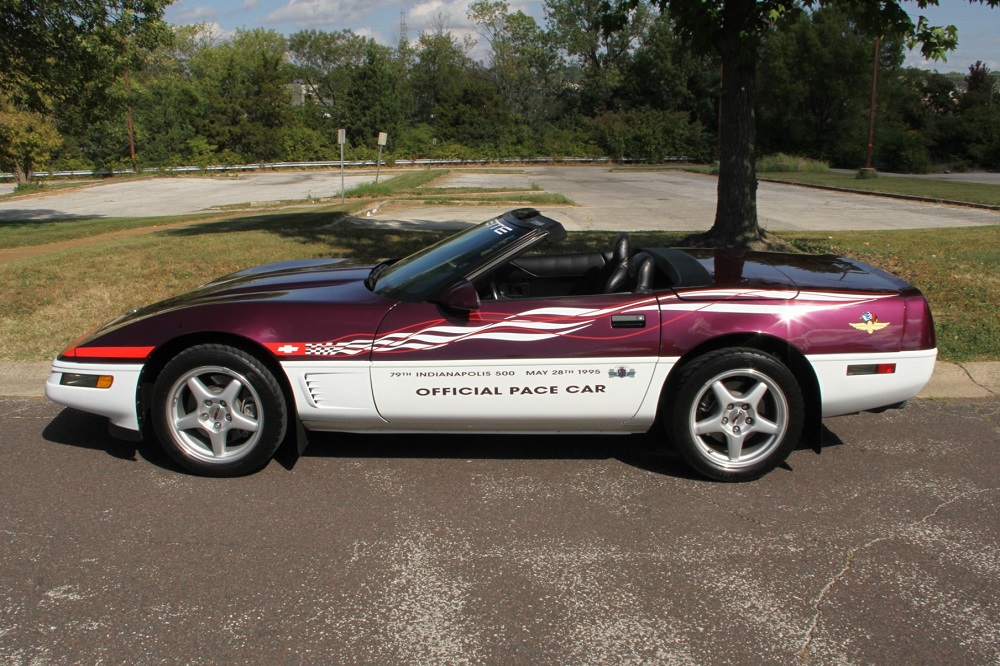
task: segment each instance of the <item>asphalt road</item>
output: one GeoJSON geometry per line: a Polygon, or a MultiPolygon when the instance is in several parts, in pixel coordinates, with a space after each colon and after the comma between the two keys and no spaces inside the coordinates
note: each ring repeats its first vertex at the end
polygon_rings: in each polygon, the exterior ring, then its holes
{"type": "Polygon", "coordinates": [[[0,404],[0,534],[0,663],[152,663],[563,664],[599,663],[716,664],[997,664],[1000,641],[1000,401],[915,401],[903,411],[827,419],[823,433],[791,456],[787,466],[751,484],[725,485],[694,479],[675,458],[652,455],[650,437],[429,437],[323,436],[294,465],[273,463],[256,476],[229,480],[201,479],[176,471],[155,448],[119,443],[105,435],[103,420],[35,399],[1,399],[0,404]]]}

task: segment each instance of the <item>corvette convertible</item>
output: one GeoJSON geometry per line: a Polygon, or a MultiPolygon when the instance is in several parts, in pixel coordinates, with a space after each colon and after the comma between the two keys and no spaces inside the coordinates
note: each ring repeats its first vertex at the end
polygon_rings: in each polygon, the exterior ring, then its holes
{"type": "Polygon", "coordinates": [[[75,341],[54,361],[45,392],[56,403],[108,417],[113,435],[156,438],[169,455],[191,473],[216,476],[243,475],[264,467],[286,439],[301,452],[311,431],[479,433],[653,433],[705,477],[727,481],[754,480],[783,462],[799,441],[805,424],[824,417],[901,406],[924,386],[933,371],[937,352],[931,313],[922,292],[898,278],[857,261],[829,256],[634,246],[626,233],[604,251],[560,254],[547,246],[566,238],[562,225],[532,209],[515,209],[405,257],[361,267],[332,259],[290,261],[251,268],[217,279],[189,293],[132,311],[75,341]]]}

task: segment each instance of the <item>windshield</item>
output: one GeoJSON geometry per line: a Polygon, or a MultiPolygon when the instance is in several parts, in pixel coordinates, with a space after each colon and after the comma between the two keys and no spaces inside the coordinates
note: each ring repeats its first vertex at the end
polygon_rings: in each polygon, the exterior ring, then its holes
{"type": "Polygon", "coordinates": [[[372,290],[381,295],[401,300],[421,300],[450,281],[458,277],[467,277],[470,270],[507,248],[532,231],[509,223],[501,218],[496,218],[471,228],[428,247],[393,264],[378,275],[372,290]]]}

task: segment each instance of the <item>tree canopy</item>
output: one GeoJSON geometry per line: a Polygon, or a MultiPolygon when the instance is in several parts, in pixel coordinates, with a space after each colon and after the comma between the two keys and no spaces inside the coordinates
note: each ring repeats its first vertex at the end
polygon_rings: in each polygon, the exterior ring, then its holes
{"type": "MultiPolygon", "coordinates": [[[[769,35],[784,30],[789,16],[806,9],[840,8],[871,38],[898,38],[911,47],[918,47],[926,57],[939,59],[958,44],[955,26],[932,26],[922,15],[914,22],[904,8],[905,0],[654,0],[661,10],[668,13],[678,33],[697,52],[717,55],[722,69],[721,106],[719,136],[719,177],[717,207],[714,224],[710,232],[688,240],[709,245],[743,246],[764,241],[765,234],[758,223],[756,201],[756,84],[762,44],[769,35]]],[[[632,13],[643,5],[643,0],[617,0],[615,4],[605,3],[604,30],[612,33],[627,24],[632,13]]],[[[938,0],[912,0],[911,4],[919,9],[938,4],[938,0]]],[[[995,8],[1000,0],[969,0],[995,8]]]]}
{"type": "Polygon", "coordinates": [[[56,114],[72,115],[81,120],[88,120],[105,107],[109,99],[108,92],[127,68],[138,66],[142,55],[169,35],[169,29],[162,21],[163,9],[171,0],[0,0],[0,110],[8,120],[6,127],[34,127],[37,134],[43,126],[47,137],[38,151],[22,150],[16,165],[7,161],[21,179],[30,177],[33,162],[46,155],[53,141],[51,132],[56,114]]]}

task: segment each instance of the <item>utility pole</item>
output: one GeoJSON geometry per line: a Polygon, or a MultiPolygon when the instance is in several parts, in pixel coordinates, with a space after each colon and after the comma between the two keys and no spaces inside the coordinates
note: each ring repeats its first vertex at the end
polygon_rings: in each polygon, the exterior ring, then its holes
{"type": "Polygon", "coordinates": [[[346,141],[346,130],[343,128],[337,130],[338,139],[338,143],[340,147],[340,160],[341,182],[341,195],[342,203],[345,203],[345,192],[344,163],[345,156],[344,153],[344,148],[346,141]]]}
{"type": "Polygon", "coordinates": [[[880,38],[876,36],[874,51],[874,61],[872,75],[872,83],[870,105],[869,125],[865,169],[869,170],[873,170],[873,148],[876,111],[877,85],[880,51],[880,38]]]}
{"type": "MultiPolygon", "coordinates": [[[[127,124],[130,149],[130,155],[133,173],[138,173],[135,148],[133,115],[130,82],[128,63],[127,65],[127,61],[124,70],[124,82],[126,94],[127,114],[127,124]]],[[[128,52],[127,37],[123,35],[122,40],[127,58],[128,52]]]]}

